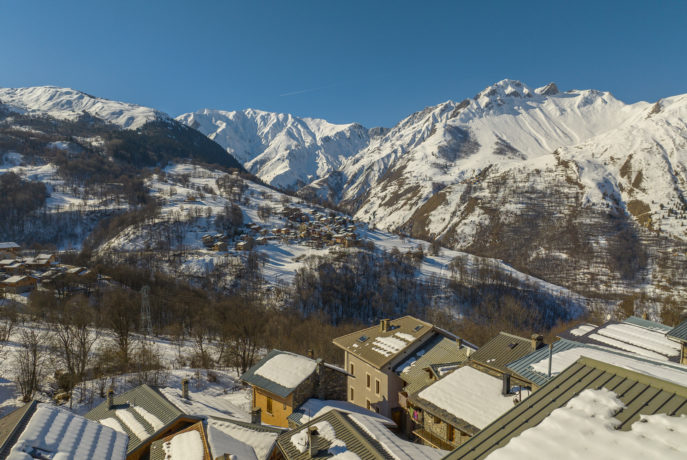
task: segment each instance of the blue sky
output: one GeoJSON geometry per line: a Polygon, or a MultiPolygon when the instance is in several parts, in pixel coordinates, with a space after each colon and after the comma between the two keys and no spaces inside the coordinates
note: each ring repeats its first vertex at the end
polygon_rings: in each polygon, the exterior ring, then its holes
{"type": "Polygon", "coordinates": [[[230,110],[252,108],[325,118],[334,122],[359,122],[367,126],[389,126],[413,112],[448,99],[463,100],[502,78],[518,79],[535,88],[554,80],[561,89],[586,88],[606,89],[624,101],[650,100],[687,91],[687,1],[564,2],[466,1],[268,1],[171,0],[63,1],[0,0],[0,86],[13,87],[51,84],[76,88],[94,95],[151,106],[174,115],[206,107],[230,110]]]}

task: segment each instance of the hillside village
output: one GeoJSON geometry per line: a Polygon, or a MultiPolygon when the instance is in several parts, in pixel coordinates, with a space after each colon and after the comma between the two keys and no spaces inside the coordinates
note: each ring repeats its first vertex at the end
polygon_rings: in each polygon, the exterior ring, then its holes
{"type": "Polygon", "coordinates": [[[160,385],[146,384],[109,387],[91,402],[71,404],[64,400],[33,400],[13,409],[5,405],[0,422],[0,457],[12,459],[51,458],[165,459],[169,460],[220,459],[276,460],[281,459],[475,459],[524,458],[534,452],[548,459],[555,450],[560,458],[606,458],[614,452],[622,458],[649,458],[678,459],[687,455],[687,320],[673,327],[638,317],[598,324],[582,323],[562,332],[549,344],[538,334],[522,337],[503,331],[479,347],[436,325],[405,315],[333,339],[340,352],[338,361],[327,362],[310,351],[305,355],[275,349],[268,351],[242,375],[187,369],[172,372],[175,377],[160,385]]]}

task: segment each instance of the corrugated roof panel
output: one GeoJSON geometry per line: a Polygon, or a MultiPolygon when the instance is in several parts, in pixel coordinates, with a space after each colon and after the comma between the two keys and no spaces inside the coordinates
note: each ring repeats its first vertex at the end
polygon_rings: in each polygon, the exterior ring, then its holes
{"type": "Polygon", "coordinates": [[[496,369],[502,372],[508,372],[506,365],[534,351],[531,344],[531,339],[528,339],[503,332],[496,336],[470,356],[471,361],[496,369]]]}
{"type": "Polygon", "coordinates": [[[683,341],[687,342],[687,319],[677,326],[669,331],[666,335],[669,338],[674,339],[679,341],[683,341]]]}

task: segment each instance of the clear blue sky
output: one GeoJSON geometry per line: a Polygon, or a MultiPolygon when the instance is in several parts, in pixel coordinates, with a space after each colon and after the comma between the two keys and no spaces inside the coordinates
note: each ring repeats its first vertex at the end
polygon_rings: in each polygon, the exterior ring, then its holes
{"type": "Polygon", "coordinates": [[[605,2],[429,1],[257,1],[94,0],[76,1],[0,0],[0,86],[14,87],[50,84],[75,88],[95,95],[154,107],[174,115],[206,107],[231,110],[249,107],[323,118],[336,122],[360,122],[367,126],[389,126],[413,112],[448,99],[460,100],[503,78],[514,78],[536,87],[555,80],[561,89],[588,88],[608,90],[624,101],[650,100],[687,91],[687,2],[682,0],[605,2]]]}

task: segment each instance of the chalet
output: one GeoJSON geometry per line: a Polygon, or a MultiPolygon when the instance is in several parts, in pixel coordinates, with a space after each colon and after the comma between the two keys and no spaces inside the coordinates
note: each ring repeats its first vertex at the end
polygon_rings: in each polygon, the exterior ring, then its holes
{"type": "Polygon", "coordinates": [[[256,244],[259,245],[265,245],[268,243],[268,239],[265,237],[258,237],[255,241],[256,244]]]}
{"type": "Polygon", "coordinates": [[[241,376],[241,380],[252,387],[252,406],[254,410],[260,410],[262,423],[284,427],[288,427],[288,418],[299,406],[312,397],[317,397],[321,399],[344,399],[346,390],[346,374],[344,370],[317,360],[296,354],[273,349],[263,359],[241,376]]]}
{"type": "Polygon", "coordinates": [[[12,253],[13,254],[18,254],[21,248],[17,243],[13,242],[0,242],[0,252],[12,253]]]}
{"type": "Polygon", "coordinates": [[[372,417],[355,413],[346,413],[336,410],[331,410],[313,419],[298,429],[281,434],[278,438],[277,445],[285,460],[329,459],[377,459],[416,460],[420,459],[439,460],[448,453],[440,450],[403,440],[395,435],[382,423],[372,417]]]}
{"type": "Polygon", "coordinates": [[[651,359],[666,360],[679,363],[681,350],[680,344],[672,340],[667,336],[672,328],[663,324],[635,317],[630,317],[623,321],[609,321],[599,326],[591,324],[582,324],[560,334],[559,337],[567,340],[609,348],[624,352],[628,352],[651,359]]]}
{"type": "Polygon", "coordinates": [[[427,341],[434,337],[436,331],[433,325],[410,316],[405,316],[394,320],[384,319],[378,325],[334,339],[333,343],[345,351],[345,368],[349,374],[347,381],[347,400],[362,407],[372,410],[392,419],[400,426],[403,410],[399,404],[399,393],[403,390],[404,382],[395,371],[396,367],[427,341]]]}
{"type": "Polygon", "coordinates": [[[557,376],[529,397],[526,404],[515,405],[488,426],[448,455],[447,460],[463,460],[529,458],[684,458],[687,453],[683,439],[676,433],[684,430],[684,421],[687,416],[687,368],[669,363],[658,363],[625,356],[631,362],[621,363],[614,361],[620,354],[616,354],[608,362],[582,357],[572,362],[557,376]]]}
{"type": "Polygon", "coordinates": [[[148,458],[152,443],[195,424],[204,417],[188,415],[169,402],[160,392],[146,385],[141,385],[129,391],[116,396],[111,389],[108,393],[107,400],[100,404],[85,415],[87,419],[96,421],[105,426],[127,434],[129,438],[127,450],[127,460],[137,460],[141,458],[148,458]]]}
{"type": "Polygon", "coordinates": [[[212,245],[212,249],[215,251],[221,251],[219,252],[227,251],[228,247],[227,243],[223,241],[217,241],[212,245]]]}
{"type": "Polygon", "coordinates": [[[679,344],[680,348],[680,355],[679,362],[682,364],[687,364],[687,319],[677,326],[666,333],[666,337],[670,340],[674,341],[679,344]]]}
{"type": "Polygon", "coordinates": [[[235,246],[236,250],[243,251],[248,249],[248,243],[245,241],[238,241],[235,246]]]}
{"type": "Polygon", "coordinates": [[[408,402],[412,412],[412,417],[417,426],[413,432],[423,443],[441,449],[453,449],[467,440],[530,394],[531,390],[517,385],[513,386],[509,374],[503,374],[503,378],[497,378],[485,370],[468,364],[460,367],[434,383],[415,393],[409,395],[408,402]]]}
{"type": "Polygon", "coordinates": [[[90,458],[125,460],[128,438],[123,432],[101,425],[62,408],[33,401],[14,411],[0,419],[0,458],[21,459],[47,459],[90,458]]]}
{"type": "Polygon", "coordinates": [[[21,293],[30,291],[36,288],[37,284],[36,278],[29,276],[14,275],[0,282],[0,287],[2,287],[7,291],[17,293],[21,293]]]}

